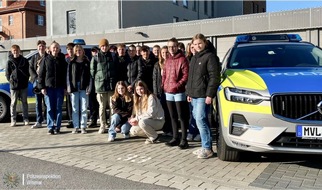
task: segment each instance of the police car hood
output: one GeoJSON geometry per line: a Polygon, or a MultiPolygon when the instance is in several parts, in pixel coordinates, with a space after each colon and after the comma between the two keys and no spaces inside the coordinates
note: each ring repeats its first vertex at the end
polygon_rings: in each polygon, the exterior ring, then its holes
{"type": "Polygon", "coordinates": [[[322,92],[322,68],[298,67],[300,68],[256,68],[245,70],[235,70],[228,74],[227,76],[235,87],[237,87],[260,90],[267,90],[269,94],[280,93],[298,93],[303,92],[307,93],[322,92]]]}

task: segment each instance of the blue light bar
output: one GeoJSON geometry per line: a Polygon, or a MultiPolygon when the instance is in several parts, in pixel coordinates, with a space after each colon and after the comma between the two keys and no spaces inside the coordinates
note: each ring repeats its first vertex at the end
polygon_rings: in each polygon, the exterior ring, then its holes
{"type": "Polygon", "coordinates": [[[266,34],[261,34],[257,35],[255,34],[253,35],[238,35],[236,38],[235,43],[245,43],[254,42],[273,41],[282,41],[297,42],[302,41],[302,40],[299,34],[270,34],[264,35],[266,34]]]}
{"type": "Polygon", "coordinates": [[[85,41],[83,40],[85,39],[74,39],[73,42],[75,45],[86,45],[85,41]]]}

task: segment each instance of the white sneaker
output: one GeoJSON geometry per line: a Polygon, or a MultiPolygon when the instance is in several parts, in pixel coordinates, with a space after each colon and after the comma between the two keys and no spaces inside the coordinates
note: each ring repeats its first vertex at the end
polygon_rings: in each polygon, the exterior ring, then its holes
{"type": "Polygon", "coordinates": [[[10,127],[12,127],[16,126],[16,121],[12,121],[10,125],[10,127]]]}
{"type": "Polygon", "coordinates": [[[86,134],[87,132],[85,128],[81,128],[81,132],[82,134],[86,134]]]}
{"type": "Polygon", "coordinates": [[[78,127],[77,129],[76,127],[72,132],[72,134],[77,134],[79,131],[78,127]]]}
{"type": "Polygon", "coordinates": [[[199,142],[201,141],[201,138],[199,133],[198,136],[197,134],[193,140],[199,142]]]}
{"type": "Polygon", "coordinates": [[[188,141],[192,141],[193,137],[193,135],[189,133],[188,134],[186,140],[188,141]]]}
{"type": "Polygon", "coordinates": [[[124,138],[126,139],[130,138],[130,135],[128,134],[123,134],[124,138]]]}
{"type": "Polygon", "coordinates": [[[116,139],[112,136],[109,136],[108,141],[108,142],[112,142],[116,139]]]}
{"type": "Polygon", "coordinates": [[[31,126],[32,129],[37,128],[41,128],[42,126],[42,124],[37,122],[35,124],[31,126]]]}
{"type": "Polygon", "coordinates": [[[198,149],[192,152],[194,155],[198,155],[201,154],[202,150],[203,152],[203,148],[199,148],[201,149],[198,149]]]}
{"type": "Polygon", "coordinates": [[[43,124],[47,124],[47,122],[46,118],[45,118],[42,123],[43,124]]]}
{"type": "Polygon", "coordinates": [[[29,125],[29,120],[24,120],[24,124],[25,126],[29,125]]]}
{"type": "Polygon", "coordinates": [[[104,134],[105,130],[105,127],[102,128],[101,126],[98,132],[100,134],[104,134]]]}

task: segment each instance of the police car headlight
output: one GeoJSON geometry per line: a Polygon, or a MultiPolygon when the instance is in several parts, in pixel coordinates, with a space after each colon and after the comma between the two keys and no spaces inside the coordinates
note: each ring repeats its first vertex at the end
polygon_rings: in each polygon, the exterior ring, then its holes
{"type": "Polygon", "coordinates": [[[258,104],[265,100],[269,100],[269,98],[267,97],[265,97],[256,92],[240,89],[227,87],[226,89],[225,87],[225,95],[226,99],[230,101],[243,103],[252,104],[258,104]]]}

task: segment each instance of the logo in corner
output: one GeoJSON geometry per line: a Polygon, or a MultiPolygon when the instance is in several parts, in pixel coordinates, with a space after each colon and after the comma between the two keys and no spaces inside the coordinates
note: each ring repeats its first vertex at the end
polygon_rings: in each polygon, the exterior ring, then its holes
{"type": "Polygon", "coordinates": [[[322,113],[322,101],[320,101],[317,105],[317,109],[321,115],[322,113]]]}
{"type": "Polygon", "coordinates": [[[4,182],[3,180],[4,185],[5,185],[9,188],[13,188],[18,186],[19,182],[19,177],[16,173],[12,172],[9,172],[5,173],[3,178],[4,182]]]}

